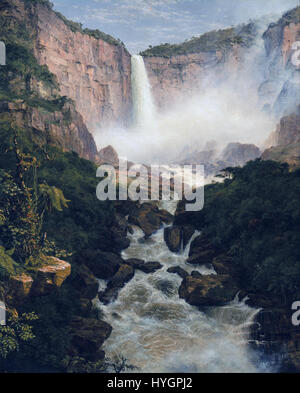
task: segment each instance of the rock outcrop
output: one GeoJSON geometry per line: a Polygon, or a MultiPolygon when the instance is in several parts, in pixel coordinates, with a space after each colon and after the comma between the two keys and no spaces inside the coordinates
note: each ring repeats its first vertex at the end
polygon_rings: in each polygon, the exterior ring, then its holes
{"type": "Polygon", "coordinates": [[[162,268],[162,266],[159,262],[155,262],[156,261],[152,262],[147,262],[140,266],[138,269],[142,271],[147,274],[154,273],[158,270],[162,268]]]}
{"type": "Polygon", "coordinates": [[[72,103],[67,101],[57,105],[57,110],[51,111],[40,110],[41,108],[31,106],[22,100],[15,102],[10,102],[4,101],[0,102],[0,119],[9,122],[22,129],[27,129],[30,134],[32,139],[39,145],[53,144],[59,147],[64,151],[75,151],[82,157],[94,161],[97,159],[97,150],[96,145],[92,136],[88,130],[80,114],[75,109],[72,103]]]}
{"type": "Polygon", "coordinates": [[[80,265],[76,273],[73,286],[79,291],[82,298],[85,298],[91,300],[95,298],[98,292],[99,285],[98,281],[93,274],[89,268],[85,265],[80,265]]]}
{"type": "Polygon", "coordinates": [[[73,356],[84,356],[88,359],[92,361],[102,360],[105,355],[101,348],[101,347],[104,342],[111,334],[112,328],[109,324],[103,321],[91,318],[87,318],[75,317],[71,324],[71,328],[72,346],[70,351],[73,356]]]}
{"type": "Polygon", "coordinates": [[[52,292],[55,288],[59,288],[70,274],[71,272],[71,265],[68,263],[57,258],[53,257],[49,258],[51,263],[38,269],[36,278],[34,281],[32,289],[33,295],[37,296],[46,295],[52,292]]]}
{"type": "Polygon", "coordinates": [[[172,274],[176,274],[183,279],[187,277],[189,275],[184,269],[179,266],[174,266],[176,267],[172,267],[167,270],[167,272],[172,274]]]}
{"type": "Polygon", "coordinates": [[[160,210],[158,207],[151,203],[145,203],[141,204],[137,204],[132,207],[127,221],[131,224],[139,226],[143,231],[147,237],[150,236],[159,229],[160,229],[163,223],[171,224],[173,218],[171,214],[164,210],[160,210]]]}
{"type": "Polygon", "coordinates": [[[166,227],[164,231],[164,238],[165,242],[170,250],[171,251],[175,253],[180,251],[181,246],[182,242],[182,232],[180,227],[176,226],[171,226],[173,227],[166,227]]]}
{"type": "Polygon", "coordinates": [[[105,252],[98,250],[87,250],[82,252],[82,257],[81,255],[80,260],[85,263],[97,278],[107,280],[112,278],[117,272],[123,261],[117,254],[110,252],[105,252]]]}
{"type": "Polygon", "coordinates": [[[212,264],[213,260],[216,256],[217,254],[216,250],[212,247],[211,243],[206,238],[202,236],[197,236],[192,242],[190,247],[189,256],[187,262],[193,265],[208,265],[212,264]]]}
{"type": "MultiPolygon", "coordinates": [[[[55,145],[66,151],[74,151],[84,158],[96,161],[97,149],[92,136],[89,132],[81,115],[76,109],[74,102],[61,91],[56,77],[43,62],[39,63],[38,53],[42,48],[39,43],[38,15],[41,10],[51,16],[54,12],[45,4],[48,2],[32,2],[21,0],[5,1],[1,2],[0,16],[2,26],[1,33],[1,40],[8,43],[7,48],[7,65],[1,68],[1,77],[5,82],[1,88],[0,113],[0,119],[3,126],[14,129],[19,128],[26,132],[28,139],[39,145],[55,145]]],[[[66,45],[62,40],[59,45],[66,45]]]]}
{"type": "Polygon", "coordinates": [[[229,75],[233,75],[238,71],[248,47],[250,47],[257,31],[253,24],[249,24],[230,29],[209,32],[200,37],[196,37],[182,44],[176,45],[170,45],[166,44],[146,50],[142,53],[156,103],[158,108],[165,108],[176,100],[181,98],[183,93],[185,99],[189,96],[205,87],[208,80],[216,83],[225,80],[229,75]]]}
{"type": "Polygon", "coordinates": [[[29,294],[31,290],[34,281],[32,277],[24,273],[15,276],[11,276],[9,280],[9,286],[8,301],[11,300],[13,304],[15,304],[22,303],[29,294]]]}
{"type": "Polygon", "coordinates": [[[260,149],[256,146],[252,144],[229,143],[222,152],[220,157],[221,161],[224,161],[224,166],[242,166],[249,161],[254,160],[260,157],[261,155],[260,149]]]}
{"type": "Polygon", "coordinates": [[[162,268],[162,265],[158,262],[153,261],[147,262],[144,261],[139,259],[127,259],[129,260],[125,260],[124,262],[129,265],[133,268],[137,270],[139,270],[147,274],[153,273],[158,270],[162,268]]]}
{"type": "Polygon", "coordinates": [[[273,160],[281,162],[285,162],[289,164],[292,169],[297,169],[300,165],[300,106],[298,106],[297,111],[289,115],[282,118],[273,136],[274,145],[268,149],[261,155],[264,160],[273,160]]]}
{"type": "Polygon", "coordinates": [[[71,266],[69,263],[53,257],[47,257],[47,262],[45,262],[44,266],[38,268],[33,276],[32,276],[27,273],[23,273],[10,276],[8,282],[7,302],[12,305],[21,304],[25,301],[28,296],[43,296],[49,294],[61,286],[71,273],[71,266]]]}
{"type": "Polygon", "coordinates": [[[99,293],[99,299],[102,303],[107,304],[116,299],[118,295],[119,290],[128,282],[134,277],[134,270],[132,266],[126,264],[122,264],[119,268],[115,275],[113,276],[111,280],[108,281],[107,287],[104,292],[99,293]]]}
{"type": "Polygon", "coordinates": [[[300,40],[300,6],[286,13],[275,23],[270,24],[263,36],[266,50],[268,65],[265,80],[260,87],[259,92],[262,104],[266,109],[273,110],[280,115],[288,114],[294,111],[299,102],[299,77],[300,65],[293,62],[292,58],[295,53],[294,43],[300,40]]]}
{"type": "Polygon", "coordinates": [[[192,305],[201,307],[212,306],[221,306],[233,300],[238,291],[238,288],[229,275],[210,275],[202,276],[197,272],[199,274],[192,276],[192,275],[185,277],[179,289],[179,296],[184,299],[188,303],[192,305]]]}
{"type": "Polygon", "coordinates": [[[98,31],[83,30],[76,24],[67,20],[57,13],[40,3],[30,9],[34,16],[35,26],[37,32],[36,55],[40,65],[47,65],[49,69],[57,78],[60,88],[61,94],[69,97],[75,101],[76,108],[83,118],[88,127],[92,132],[97,127],[107,126],[116,122],[125,122],[129,119],[131,107],[131,56],[125,48],[122,43],[98,31]]]}
{"type": "Polygon", "coordinates": [[[115,167],[118,167],[119,165],[119,159],[118,154],[114,148],[110,145],[100,150],[98,154],[98,163],[99,165],[106,164],[111,165],[115,167]]]}

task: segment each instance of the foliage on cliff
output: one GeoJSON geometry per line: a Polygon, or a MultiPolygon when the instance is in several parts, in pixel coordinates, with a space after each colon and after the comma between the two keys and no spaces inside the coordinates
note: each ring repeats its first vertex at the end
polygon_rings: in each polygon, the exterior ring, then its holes
{"type": "Polygon", "coordinates": [[[100,39],[112,45],[123,46],[124,48],[124,43],[118,39],[115,38],[110,35],[103,32],[97,29],[93,29],[83,28],[83,25],[68,19],[63,15],[59,12],[54,10],[53,7],[55,5],[48,0],[23,0],[28,4],[34,4],[32,5],[40,4],[46,6],[49,10],[54,12],[66,25],[73,32],[78,32],[89,35],[97,39],[100,39]]]}
{"type": "Polygon", "coordinates": [[[0,21],[1,25],[0,40],[4,41],[6,45],[6,66],[0,68],[0,100],[3,101],[23,100],[31,106],[36,107],[41,107],[51,112],[62,109],[65,102],[65,98],[58,95],[58,85],[55,76],[49,71],[47,66],[43,66],[39,65],[34,55],[34,42],[35,32],[33,28],[27,25],[25,21],[18,21],[11,17],[7,16],[5,10],[0,12],[0,21]],[[42,95],[37,83],[41,83],[45,91],[49,91],[48,96],[42,95]]]}
{"type": "Polygon", "coordinates": [[[300,23],[300,6],[299,6],[295,8],[291,10],[290,10],[284,14],[283,15],[279,20],[277,23],[272,23],[269,25],[269,29],[278,25],[283,26],[289,25],[291,23],[296,23],[296,24],[300,23]]]}
{"type": "Polygon", "coordinates": [[[5,278],[9,275],[18,272],[22,269],[40,264],[47,259],[44,255],[47,243],[43,237],[43,226],[45,215],[55,209],[62,212],[62,206],[67,208],[67,202],[61,190],[55,187],[51,187],[45,182],[38,184],[37,173],[38,162],[36,157],[23,153],[20,148],[15,135],[12,149],[16,157],[16,161],[15,170],[6,170],[0,169],[0,200],[1,204],[0,213],[0,245],[7,250],[2,252],[4,259],[1,264],[0,274],[0,278],[5,278]],[[9,256],[13,257],[10,261],[9,256]]]}
{"type": "Polygon", "coordinates": [[[282,164],[270,161],[263,161],[258,160],[248,163],[244,168],[230,168],[226,171],[227,177],[224,183],[210,185],[205,188],[205,205],[203,210],[195,214],[195,223],[219,250],[229,251],[237,268],[242,286],[252,290],[280,297],[283,303],[300,297],[300,207],[299,203],[300,187],[300,171],[290,172],[287,164],[282,164]]]}
{"type": "MultiPolygon", "coordinates": [[[[52,146],[42,148],[34,144],[27,132],[23,130],[18,131],[18,146],[20,150],[19,156],[29,163],[36,162],[36,168],[31,165],[22,178],[27,182],[25,195],[18,181],[18,160],[14,144],[14,130],[0,128],[0,199],[1,203],[0,226],[0,285],[7,283],[9,276],[28,268],[31,272],[35,267],[25,266],[27,254],[23,247],[33,243],[40,250],[56,255],[60,248],[68,249],[69,255],[83,248],[105,249],[111,247],[109,236],[109,228],[114,217],[113,203],[98,201],[95,193],[97,181],[95,164],[81,158],[75,153],[65,153],[52,146]],[[38,226],[31,226],[31,214],[36,218],[38,226]],[[20,243],[19,252],[16,257],[16,248],[20,243]],[[30,212],[29,227],[27,214],[22,214],[30,212]],[[39,193],[36,201],[34,189],[39,193]]],[[[0,369],[5,371],[44,370],[66,371],[63,363],[69,354],[70,344],[70,323],[74,316],[98,317],[91,312],[82,310],[79,300],[80,295],[76,289],[73,275],[60,289],[48,296],[27,299],[18,311],[26,313],[33,311],[38,315],[39,319],[33,323],[35,337],[32,341],[23,343],[20,352],[10,352],[4,362],[0,362],[0,369]]],[[[69,256],[72,266],[72,275],[76,270],[73,257],[69,256]]],[[[92,362],[90,368],[97,367],[92,362]]]]}
{"type": "Polygon", "coordinates": [[[252,44],[256,34],[256,28],[254,23],[250,23],[235,28],[231,28],[220,30],[215,30],[204,34],[199,37],[195,37],[180,44],[168,44],[168,43],[153,47],[151,47],[143,52],[139,53],[143,56],[148,57],[156,56],[168,58],[172,56],[192,53],[218,51],[226,51],[236,44],[248,47],[252,44]]]}

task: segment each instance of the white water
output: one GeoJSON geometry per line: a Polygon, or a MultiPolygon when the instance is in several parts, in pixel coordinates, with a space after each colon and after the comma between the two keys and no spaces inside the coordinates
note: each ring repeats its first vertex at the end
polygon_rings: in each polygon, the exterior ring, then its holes
{"type": "Polygon", "coordinates": [[[139,367],[141,372],[251,372],[262,371],[255,364],[247,345],[249,327],[258,311],[235,299],[225,307],[212,308],[205,313],[188,304],[178,296],[178,289],[182,279],[176,275],[166,272],[169,267],[179,265],[187,271],[197,270],[203,274],[216,274],[210,267],[196,268],[185,263],[189,250],[189,245],[182,254],[175,254],[169,251],[163,239],[163,228],[146,240],[142,231],[138,228],[134,228],[134,234],[130,235],[131,243],[130,247],[123,252],[123,258],[139,258],[148,261],[158,261],[163,264],[163,268],[155,273],[147,275],[136,270],[135,277],[120,291],[117,301],[106,306],[98,303],[105,316],[105,320],[112,325],[113,331],[110,337],[104,344],[104,349],[108,357],[123,355],[133,364],[139,367]]]}
{"type": "MultiPolygon", "coordinates": [[[[255,62],[258,50],[256,47],[244,61],[244,67],[238,74],[219,82],[219,75],[211,75],[212,71],[202,81],[202,87],[193,91],[182,91],[178,96],[170,97],[170,105],[162,111],[156,108],[143,58],[137,55],[132,56],[133,125],[129,128],[117,127],[104,130],[100,129],[94,136],[99,149],[111,144],[115,148],[121,157],[126,157],[131,161],[143,163],[157,163],[168,164],[180,158],[183,148],[187,148],[190,152],[202,150],[208,141],[215,140],[220,151],[228,142],[253,143],[260,147],[275,128],[277,121],[261,110],[261,106],[259,102],[257,92],[260,81],[258,77],[261,65],[255,62]]],[[[199,79],[203,79],[203,75],[199,75],[199,79]]]]}
{"type": "Polygon", "coordinates": [[[142,56],[138,55],[133,55],[131,60],[132,66],[132,73],[131,77],[132,85],[133,105],[133,109],[134,125],[137,127],[145,127],[153,125],[154,119],[156,118],[155,109],[152,97],[151,88],[148,78],[144,63],[142,56]]]}
{"type": "MultiPolygon", "coordinates": [[[[148,261],[159,261],[164,268],[148,275],[136,270],[134,278],[121,290],[116,301],[106,306],[96,302],[103,312],[105,320],[113,326],[111,337],[103,344],[107,357],[122,355],[132,364],[139,367],[141,372],[249,372],[266,371],[263,365],[258,364],[248,345],[249,328],[259,310],[251,308],[237,298],[226,306],[211,308],[204,313],[178,297],[178,289],[181,283],[181,278],[166,271],[169,267],[178,265],[188,271],[197,270],[203,274],[216,274],[210,267],[195,268],[186,264],[190,244],[183,253],[177,254],[171,253],[164,242],[163,228],[146,240],[142,231],[134,227],[134,233],[130,235],[131,245],[122,255],[123,259],[138,258],[148,261]]],[[[264,114],[259,114],[247,95],[247,104],[242,103],[240,96],[227,89],[221,90],[212,90],[204,95],[189,100],[184,107],[174,108],[162,116],[156,113],[151,94],[151,90],[143,60],[140,56],[132,56],[132,79],[135,125],[131,130],[110,131],[107,141],[115,146],[121,155],[143,162],[164,158],[184,146],[183,140],[192,144],[207,137],[232,141],[248,141],[255,142],[257,135],[269,129],[270,123],[264,114]],[[237,136],[237,129],[239,133],[239,138],[231,139],[237,136]]],[[[174,211],[174,206],[165,201],[164,208],[174,211]]],[[[105,145],[105,135],[101,134],[101,143],[105,145]]],[[[101,281],[101,288],[105,288],[105,283],[101,281]]]]}

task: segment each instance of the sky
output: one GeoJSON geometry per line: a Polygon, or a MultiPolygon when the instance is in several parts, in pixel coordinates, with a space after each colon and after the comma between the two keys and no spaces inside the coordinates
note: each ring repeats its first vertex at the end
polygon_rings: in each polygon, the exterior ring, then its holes
{"type": "Polygon", "coordinates": [[[130,52],[134,54],[146,49],[150,45],[154,46],[163,43],[178,43],[190,38],[208,31],[241,23],[270,14],[277,18],[284,12],[300,4],[300,0],[52,0],[55,9],[62,13],[68,18],[82,23],[85,28],[98,29],[123,41],[130,52]]]}

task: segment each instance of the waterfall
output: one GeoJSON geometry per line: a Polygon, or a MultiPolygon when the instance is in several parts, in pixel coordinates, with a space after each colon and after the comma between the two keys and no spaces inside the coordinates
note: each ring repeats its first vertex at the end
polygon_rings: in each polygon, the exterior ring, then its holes
{"type": "Polygon", "coordinates": [[[104,344],[104,349],[108,357],[123,355],[142,372],[248,372],[267,371],[268,367],[258,361],[254,352],[249,349],[249,329],[258,311],[250,307],[238,298],[225,306],[212,308],[204,312],[180,299],[178,293],[181,280],[178,276],[167,272],[169,267],[178,265],[190,273],[195,269],[204,275],[209,274],[216,274],[213,269],[206,267],[196,267],[187,264],[191,241],[200,233],[195,233],[188,246],[182,253],[174,254],[169,250],[164,241],[164,228],[160,229],[149,238],[145,239],[141,229],[134,227],[134,233],[129,235],[131,242],[130,247],[122,252],[123,259],[138,258],[147,261],[159,261],[164,267],[153,274],[145,274],[137,270],[134,277],[120,292],[117,300],[107,305],[100,304],[99,300],[95,300],[96,304],[101,310],[106,321],[112,325],[113,329],[111,336],[104,344]]]}
{"type": "Polygon", "coordinates": [[[155,118],[155,108],[152,97],[151,88],[147,74],[144,62],[143,57],[139,55],[134,55],[131,60],[132,64],[132,72],[131,76],[132,80],[133,111],[134,125],[138,127],[144,127],[151,126],[155,118]]]}

